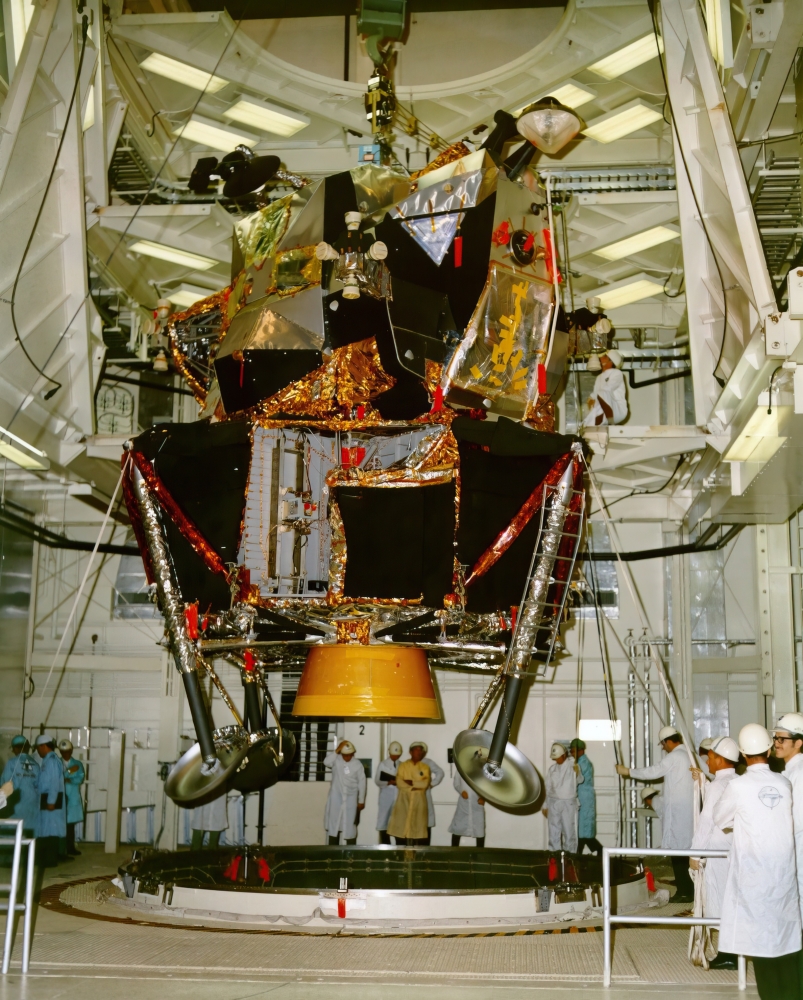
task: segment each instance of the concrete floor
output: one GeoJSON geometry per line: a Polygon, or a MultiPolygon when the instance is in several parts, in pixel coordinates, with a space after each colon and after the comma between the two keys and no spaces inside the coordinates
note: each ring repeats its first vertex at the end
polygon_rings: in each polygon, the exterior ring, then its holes
{"type": "MultiPolygon", "coordinates": [[[[520,1000],[559,997],[563,1000],[634,1000],[682,995],[685,1000],[719,997],[756,997],[751,974],[747,994],[738,994],[735,972],[704,972],[691,966],[686,957],[687,929],[625,928],[616,933],[612,989],[601,988],[602,933],[472,938],[365,938],[228,932],[150,927],[91,919],[41,908],[37,912],[30,975],[19,974],[19,933],[10,975],[0,980],[0,1000],[92,1000],[102,994],[104,1000],[144,1000],[163,995],[167,983],[170,1000],[243,1000],[271,995],[288,1000],[353,1000],[356,991],[361,1000],[408,1000],[414,990],[418,1000],[520,1000]]],[[[110,873],[131,854],[129,848],[116,857],[93,845],[82,845],[83,855],[46,874],[45,885],[110,873]]]]}

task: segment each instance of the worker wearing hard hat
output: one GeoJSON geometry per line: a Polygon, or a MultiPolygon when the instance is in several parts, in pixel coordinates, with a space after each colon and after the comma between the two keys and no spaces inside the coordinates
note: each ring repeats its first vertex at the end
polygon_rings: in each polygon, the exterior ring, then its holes
{"type": "Polygon", "coordinates": [[[589,427],[622,423],[628,416],[627,392],[624,377],[620,369],[623,362],[623,356],[619,351],[612,349],[599,357],[598,362],[601,370],[594,383],[593,394],[588,400],[589,412],[584,422],[584,426],[589,427]]]}
{"type": "Polygon", "coordinates": [[[62,762],[55,752],[55,738],[48,734],[40,734],[35,741],[36,750],[41,760],[37,784],[37,790],[39,797],[39,810],[36,823],[37,850],[36,855],[37,863],[43,867],[53,866],[58,863],[60,838],[66,838],[66,812],[64,775],[62,762]]]}
{"type": "Polygon", "coordinates": [[[655,787],[649,787],[641,790],[641,800],[644,808],[653,811],[657,818],[661,818],[663,814],[663,802],[661,794],[655,787]]]}
{"type": "Polygon", "coordinates": [[[81,794],[80,787],[85,779],[85,769],[83,763],[73,756],[74,747],[70,739],[64,739],[59,742],[58,747],[63,762],[66,799],[66,820],[67,824],[66,839],[66,856],[79,856],[81,852],[76,849],[75,842],[75,828],[77,823],[84,823],[84,806],[81,794]]]}
{"type": "Polygon", "coordinates": [[[424,760],[427,749],[426,744],[416,741],[409,746],[410,758],[397,766],[397,798],[393,808],[388,826],[388,833],[394,837],[397,844],[413,846],[425,846],[427,842],[427,827],[428,815],[426,793],[431,781],[431,774],[429,766],[424,760]]]}
{"type": "Polygon", "coordinates": [[[787,778],[770,770],[768,758],[774,740],[763,726],[749,723],[739,732],[738,745],[747,763],[746,773],[737,780],[730,781],[713,811],[713,821],[720,830],[733,829],[733,841],[721,915],[719,941],[721,951],[752,957],[759,996],[764,1000],[778,1000],[800,996],[799,967],[801,944],[801,921],[796,870],[791,784],[787,778]]]}
{"type": "Polygon", "coordinates": [[[374,780],[380,790],[379,794],[377,820],[376,828],[379,834],[381,844],[390,844],[390,837],[387,831],[388,822],[397,796],[396,776],[398,761],[402,753],[402,745],[395,741],[388,746],[388,757],[381,762],[374,780]]]}
{"type": "Polygon", "coordinates": [[[12,783],[12,790],[9,794],[11,812],[8,817],[23,820],[23,830],[27,836],[34,836],[37,816],[39,811],[39,796],[37,790],[37,783],[39,771],[39,763],[33,756],[25,751],[27,743],[26,737],[20,734],[13,737],[11,742],[12,756],[6,763],[0,776],[0,784],[12,783]]]}
{"type": "MultiPolygon", "coordinates": [[[[662,847],[672,850],[684,850],[691,846],[694,829],[694,780],[691,772],[689,758],[678,730],[672,725],[663,727],[658,733],[659,742],[666,754],[658,764],[640,768],[629,768],[623,765],[616,765],[617,773],[622,776],[649,781],[663,778],[662,847]]],[[[672,860],[677,890],[672,902],[692,902],[694,898],[694,886],[689,873],[689,862],[687,857],[673,855],[672,860]]]]}
{"type": "MultiPolygon", "coordinates": [[[[724,832],[714,821],[714,810],[731,781],[736,777],[735,767],[739,760],[740,752],[736,741],[726,735],[712,739],[707,752],[708,764],[712,779],[706,786],[704,804],[698,820],[692,843],[692,855],[695,848],[702,850],[730,850],[732,843],[732,832],[724,832]]],[[[706,917],[719,917],[722,912],[722,903],[729,866],[728,858],[716,858],[698,859],[692,857],[690,863],[695,875],[695,881],[704,880],[704,902],[701,914],[706,917]]],[[[720,951],[718,955],[707,963],[715,969],[737,969],[737,955],[720,951]]]]}
{"type": "Polygon", "coordinates": [[[485,801],[464,779],[456,769],[453,781],[453,785],[458,794],[455,812],[451,823],[448,829],[452,836],[451,844],[454,848],[460,846],[461,837],[474,837],[478,848],[483,848],[485,844],[485,801]]]}
{"type": "Polygon", "coordinates": [[[773,731],[774,756],[784,762],[784,775],[792,784],[793,804],[793,815],[796,847],[797,873],[802,920],[803,917],[803,713],[787,713],[780,718],[776,727],[773,731]]]}
{"type": "Polygon", "coordinates": [[[324,766],[332,769],[332,777],[325,810],[325,828],[327,832],[329,845],[338,845],[341,833],[347,846],[356,844],[357,828],[359,813],[364,808],[366,792],[366,777],[364,767],[361,761],[355,758],[356,749],[350,741],[344,740],[324,758],[324,766]]]}
{"type": "Polygon", "coordinates": [[[707,780],[711,780],[712,774],[708,765],[708,753],[714,741],[713,736],[702,740],[699,745],[698,750],[698,755],[700,762],[700,772],[707,780]]]}
{"type": "Polygon", "coordinates": [[[601,856],[603,848],[602,844],[596,839],[596,796],[594,786],[594,770],[593,765],[586,754],[586,743],[582,740],[575,738],[570,743],[569,752],[575,760],[583,779],[577,787],[578,809],[578,849],[581,854],[586,846],[592,854],[601,856]]]}
{"type": "Polygon", "coordinates": [[[569,756],[564,745],[557,742],[552,744],[550,756],[554,763],[549,768],[546,779],[546,807],[542,810],[548,821],[549,849],[556,851],[564,850],[575,854],[578,849],[578,824],[577,819],[578,809],[577,786],[584,781],[583,775],[573,758],[569,756]]]}

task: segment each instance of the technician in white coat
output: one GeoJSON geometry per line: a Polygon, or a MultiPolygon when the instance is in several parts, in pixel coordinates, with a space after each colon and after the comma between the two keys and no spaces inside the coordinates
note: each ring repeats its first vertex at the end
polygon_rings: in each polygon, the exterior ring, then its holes
{"type": "Polygon", "coordinates": [[[399,759],[403,751],[401,744],[394,741],[388,747],[388,757],[380,763],[378,771],[375,777],[375,784],[380,788],[378,803],[377,823],[376,827],[380,837],[380,843],[389,845],[391,841],[387,829],[391,814],[397,795],[397,790],[395,779],[399,759]]]}
{"type": "Polygon", "coordinates": [[[214,849],[218,847],[221,833],[228,828],[227,805],[227,793],[225,789],[220,796],[208,803],[193,809],[191,824],[192,829],[191,844],[192,850],[200,850],[204,845],[204,839],[208,833],[207,848],[214,849]]]}
{"type": "Polygon", "coordinates": [[[584,778],[573,758],[569,756],[565,747],[559,743],[552,743],[550,757],[554,762],[548,770],[546,780],[546,806],[542,811],[548,820],[549,842],[549,849],[556,851],[564,850],[571,853],[576,853],[578,849],[578,809],[577,786],[584,778]]]}
{"type": "Polygon", "coordinates": [[[339,845],[341,832],[347,845],[356,845],[358,814],[364,808],[366,792],[366,777],[364,768],[360,760],[355,758],[356,749],[350,741],[341,741],[336,750],[328,754],[324,759],[324,766],[332,769],[332,778],[325,810],[324,824],[327,832],[329,845],[339,845]]]}
{"type": "Polygon", "coordinates": [[[611,350],[599,357],[599,362],[602,370],[595,380],[593,394],[588,401],[589,413],[585,419],[584,426],[590,427],[622,423],[628,416],[627,392],[624,377],[620,369],[624,358],[618,350],[611,350]]]}
{"type": "Polygon", "coordinates": [[[791,782],[793,795],[793,815],[796,849],[798,887],[801,909],[801,915],[803,920],[803,715],[799,713],[786,713],[779,721],[773,733],[774,757],[784,761],[784,776],[791,782]]]}
{"type": "Polygon", "coordinates": [[[410,744],[410,749],[415,746],[419,746],[423,748],[424,752],[424,757],[422,762],[428,765],[430,769],[431,781],[429,786],[426,791],[427,807],[428,811],[427,826],[428,827],[426,843],[428,846],[431,842],[431,830],[436,824],[436,818],[434,804],[432,796],[432,789],[441,783],[445,775],[445,773],[439,765],[427,756],[428,752],[428,747],[426,743],[422,741],[416,741],[410,744]]]}
{"type": "MultiPolygon", "coordinates": [[[[739,760],[740,752],[736,741],[725,735],[712,740],[707,750],[708,768],[713,780],[706,783],[704,803],[692,841],[692,854],[695,848],[703,850],[730,850],[732,846],[732,833],[725,833],[714,821],[714,810],[731,781],[736,778],[735,767],[739,760]]],[[[726,858],[697,859],[692,857],[690,862],[692,869],[702,873],[705,894],[702,915],[706,917],[720,917],[730,861],[726,858]]],[[[709,967],[715,969],[737,969],[737,956],[720,950],[716,957],[709,962],[709,967]]]]}
{"type": "Polygon", "coordinates": [[[477,848],[485,848],[485,800],[479,796],[464,780],[459,773],[455,771],[453,785],[458,794],[458,798],[454,816],[448,830],[452,835],[452,847],[458,847],[462,836],[475,837],[477,848]]]}
{"type": "MultiPolygon", "coordinates": [[[[694,831],[694,779],[692,775],[689,756],[683,744],[681,735],[674,726],[664,726],[659,732],[659,742],[666,753],[660,763],[648,767],[630,768],[618,764],[615,771],[622,776],[649,781],[664,778],[662,801],[662,848],[680,850],[690,848],[694,831]]],[[[689,861],[687,857],[673,856],[672,861],[677,891],[671,902],[694,902],[694,886],[689,873],[689,861]]]]}
{"type": "Polygon", "coordinates": [[[764,1000],[780,1000],[800,996],[799,966],[801,946],[801,921],[795,860],[795,842],[792,808],[792,787],[787,778],[770,770],[767,758],[773,741],[765,728],[757,724],[747,724],[739,733],[738,745],[747,763],[746,774],[728,784],[713,813],[714,823],[722,830],[733,828],[733,843],[720,923],[719,946],[723,951],[752,957],[759,996],[764,1000]]]}

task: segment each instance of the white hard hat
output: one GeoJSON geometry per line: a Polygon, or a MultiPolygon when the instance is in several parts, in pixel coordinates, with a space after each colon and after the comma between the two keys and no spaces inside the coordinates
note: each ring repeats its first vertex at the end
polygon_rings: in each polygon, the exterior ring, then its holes
{"type": "Polygon", "coordinates": [[[587,366],[587,370],[594,372],[601,370],[601,364],[598,354],[593,353],[588,357],[587,366]]]}
{"type": "Polygon", "coordinates": [[[425,754],[428,752],[428,746],[425,742],[421,741],[415,741],[410,744],[409,749],[411,750],[415,747],[422,747],[425,754]]]}
{"type": "Polygon", "coordinates": [[[776,734],[780,732],[785,732],[791,734],[803,734],[803,714],[794,712],[784,714],[778,721],[776,728],[772,731],[776,734]]]}
{"type": "Polygon", "coordinates": [[[676,727],[668,725],[661,728],[658,734],[658,742],[661,743],[666,739],[670,737],[680,737],[676,727]]]}
{"type": "Polygon", "coordinates": [[[399,742],[395,741],[389,745],[388,750],[388,755],[401,755],[403,751],[402,745],[399,742]]]}
{"type": "Polygon", "coordinates": [[[751,723],[744,726],[740,731],[738,739],[738,746],[741,752],[746,755],[760,755],[766,753],[771,747],[773,742],[767,729],[759,724],[755,723],[751,723]]]}
{"type": "Polygon", "coordinates": [[[702,740],[699,745],[699,749],[707,751],[707,750],[711,749],[714,741],[714,738],[709,737],[702,740]]]}
{"type": "Polygon", "coordinates": [[[344,753],[349,754],[354,754],[356,751],[354,745],[349,741],[345,741],[341,744],[340,751],[342,755],[344,753]]]}
{"type": "Polygon", "coordinates": [[[728,736],[721,736],[714,739],[709,749],[713,752],[734,763],[739,762],[740,753],[739,748],[735,740],[728,736]]]}
{"type": "Polygon", "coordinates": [[[622,353],[615,349],[611,349],[607,352],[607,356],[616,368],[620,368],[622,364],[624,359],[622,353]]]}
{"type": "Polygon", "coordinates": [[[551,745],[550,757],[552,760],[556,760],[567,754],[565,746],[560,743],[556,742],[551,745]]]}
{"type": "Polygon", "coordinates": [[[643,803],[647,798],[659,794],[658,789],[651,787],[647,787],[641,791],[640,796],[643,803]]]}
{"type": "Polygon", "coordinates": [[[73,750],[73,746],[72,742],[68,739],[64,739],[59,742],[58,747],[59,751],[64,752],[73,750]]]}
{"type": "Polygon", "coordinates": [[[35,744],[36,747],[47,744],[51,745],[55,745],[55,739],[51,734],[44,733],[36,737],[35,744]]]}

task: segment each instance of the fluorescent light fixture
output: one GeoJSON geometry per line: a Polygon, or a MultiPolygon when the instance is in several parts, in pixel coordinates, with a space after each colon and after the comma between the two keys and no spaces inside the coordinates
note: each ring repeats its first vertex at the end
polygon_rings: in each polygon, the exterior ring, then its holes
{"type": "Polygon", "coordinates": [[[731,21],[730,0],[706,0],[706,23],[710,49],[716,62],[723,68],[731,68],[733,64],[733,50],[731,21]]]}
{"type": "Polygon", "coordinates": [[[773,406],[771,414],[767,412],[767,408],[760,406],[753,414],[745,427],[723,456],[725,461],[742,462],[768,462],[788,438],[779,434],[779,419],[783,410],[788,408],[773,406]]]}
{"type": "Polygon", "coordinates": [[[610,55],[587,67],[604,78],[612,80],[656,57],[663,49],[663,41],[656,42],[655,33],[650,33],[610,55]]]}
{"type": "Polygon", "coordinates": [[[152,73],[185,85],[193,89],[210,93],[217,93],[230,82],[198,68],[176,60],[162,54],[153,52],[144,61],[140,63],[140,67],[152,73]]]}
{"type": "Polygon", "coordinates": [[[187,140],[201,144],[222,152],[232,152],[237,145],[244,145],[252,149],[257,143],[257,139],[241,132],[233,130],[214,121],[198,116],[194,116],[185,124],[174,129],[176,134],[187,140]]]}
{"type": "Polygon", "coordinates": [[[44,471],[50,467],[50,462],[45,452],[34,447],[4,428],[0,426],[0,455],[24,469],[44,471]]]}
{"type": "Polygon", "coordinates": [[[213,294],[210,290],[189,286],[184,286],[171,292],[167,296],[172,304],[186,309],[198,302],[213,294]]]}
{"type": "Polygon", "coordinates": [[[599,719],[580,719],[579,724],[579,738],[585,742],[598,741],[621,741],[622,725],[621,720],[599,719]]]}
{"type": "Polygon", "coordinates": [[[610,261],[615,261],[636,254],[653,247],[677,238],[680,234],[674,230],[664,226],[658,226],[651,229],[621,240],[593,251],[593,253],[610,261]]]}
{"type": "MultiPolygon", "coordinates": [[[[539,100],[544,97],[551,97],[568,108],[574,109],[596,98],[596,93],[583,85],[573,80],[569,80],[554,89],[542,94],[534,100],[539,100]]],[[[534,101],[530,100],[512,112],[517,116],[534,101]]]]}
{"type": "Polygon", "coordinates": [[[192,268],[196,270],[207,270],[217,265],[219,262],[213,259],[148,240],[139,240],[130,246],[129,250],[136,253],[192,268]]]}
{"type": "Polygon", "coordinates": [[[583,130],[584,134],[602,143],[609,143],[662,119],[662,112],[639,98],[589,122],[583,130]]]}
{"type": "Polygon", "coordinates": [[[222,113],[225,117],[260,130],[284,137],[290,137],[310,125],[310,119],[303,115],[274,105],[248,98],[241,98],[237,103],[222,113]]]}
{"type": "Polygon", "coordinates": [[[632,278],[621,281],[593,292],[593,297],[601,309],[605,311],[621,307],[643,299],[663,292],[663,284],[642,275],[637,275],[632,278]]]}
{"type": "Polygon", "coordinates": [[[85,132],[95,124],[95,104],[94,99],[95,95],[93,83],[88,91],[82,125],[82,130],[85,132]]]}

